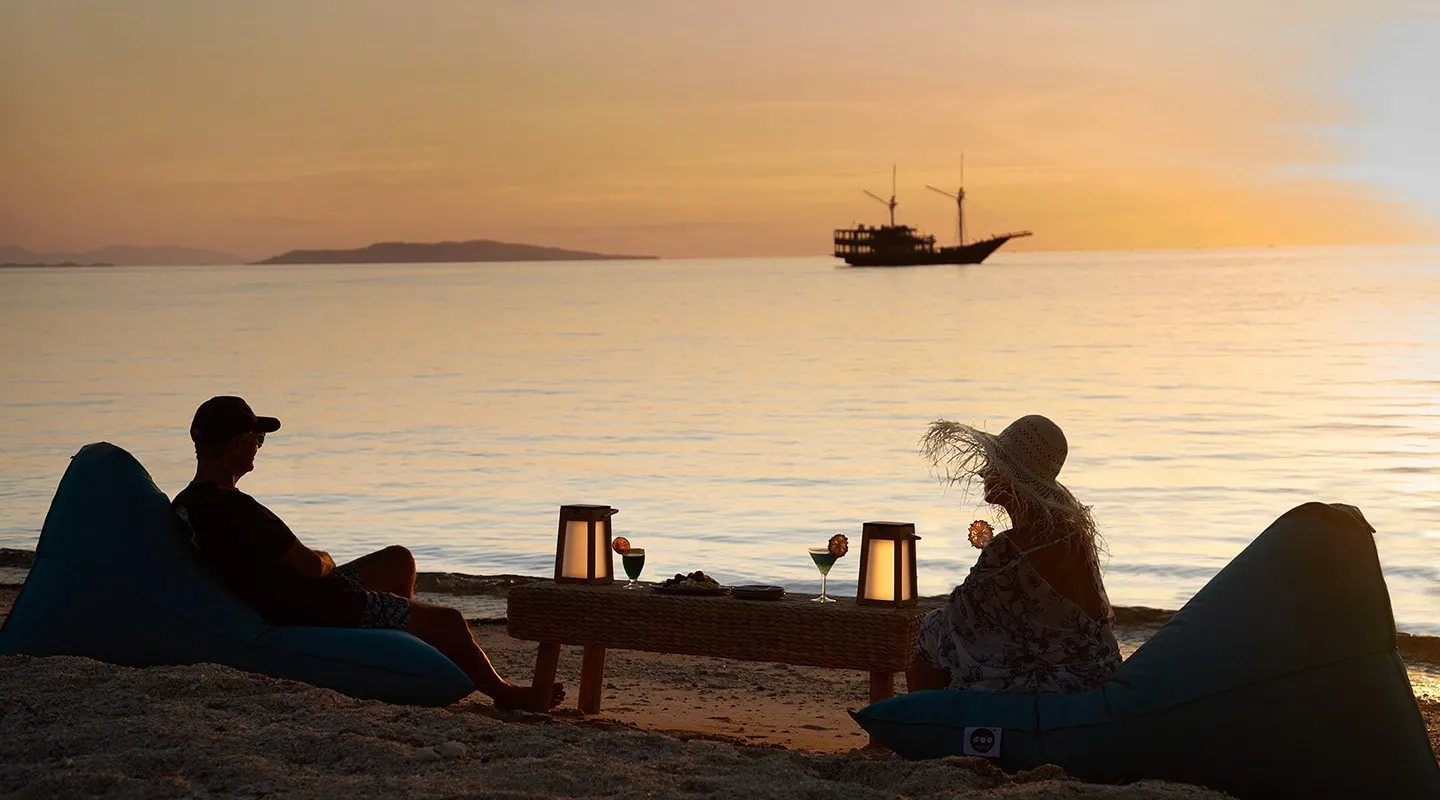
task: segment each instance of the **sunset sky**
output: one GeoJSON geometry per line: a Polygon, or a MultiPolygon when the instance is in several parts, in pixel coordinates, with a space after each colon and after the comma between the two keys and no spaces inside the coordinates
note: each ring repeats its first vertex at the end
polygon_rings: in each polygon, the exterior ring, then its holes
{"type": "Polygon", "coordinates": [[[675,257],[826,254],[832,228],[882,220],[886,210],[860,191],[888,194],[891,163],[899,166],[899,219],[953,239],[953,204],[923,188],[927,182],[953,188],[964,152],[974,234],[1021,227],[1037,232],[1015,248],[1068,249],[1409,242],[1440,240],[1440,46],[1440,9],[1427,0],[1015,0],[987,3],[946,0],[747,0],[706,4],[669,0],[250,0],[0,0],[0,243],[58,252],[121,243],[208,247],[256,258],[299,247],[357,247],[379,240],[494,239],[675,257]]]}

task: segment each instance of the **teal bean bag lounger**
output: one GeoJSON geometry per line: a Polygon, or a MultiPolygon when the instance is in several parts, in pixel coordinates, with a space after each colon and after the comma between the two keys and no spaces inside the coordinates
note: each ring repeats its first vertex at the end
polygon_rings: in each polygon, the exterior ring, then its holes
{"type": "Polygon", "coordinates": [[[208,573],[190,543],[188,528],[172,512],[168,499],[133,456],[108,442],[86,445],[73,457],[47,514],[37,548],[37,559],[0,633],[0,654],[74,655],[130,666],[212,663],[329,688],[356,697],[409,705],[439,706],[455,702],[475,690],[461,669],[433,647],[403,631],[271,626],[208,573]]]}
{"type": "Polygon", "coordinates": [[[971,754],[993,758],[1011,772],[1053,762],[1081,779],[1111,783],[1160,778],[1207,786],[1244,798],[1440,798],[1440,773],[1397,646],[1392,612],[1371,530],[1358,516],[1327,504],[1310,503],[1286,512],[1219,573],[1096,691],[1072,694],[1023,694],[939,690],[908,693],[873,704],[851,715],[882,744],[909,759],[971,754]]]}

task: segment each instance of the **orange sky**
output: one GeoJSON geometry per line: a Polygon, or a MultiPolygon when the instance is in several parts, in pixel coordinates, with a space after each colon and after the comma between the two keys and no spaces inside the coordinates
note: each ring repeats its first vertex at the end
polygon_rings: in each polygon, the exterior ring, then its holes
{"type": "Polygon", "coordinates": [[[1339,87],[1384,40],[1375,34],[1436,17],[1412,0],[1295,3],[1228,0],[1018,0],[988,5],[938,0],[878,4],[853,0],[755,0],[705,5],[659,0],[425,0],[259,0],[240,4],[177,0],[8,0],[0,12],[0,242],[41,250],[74,250],[114,243],[191,245],[259,257],[296,247],[356,247],[375,241],[487,238],[673,257],[828,253],[830,229],[885,215],[860,189],[888,194],[890,164],[899,164],[899,219],[953,238],[953,207],[923,184],[953,187],[962,151],[974,213],[970,233],[1025,227],[1037,232],[1015,248],[1064,249],[1434,241],[1440,214],[1376,182],[1342,182],[1333,176],[1385,156],[1332,132],[1368,124],[1362,108],[1339,87]]]}

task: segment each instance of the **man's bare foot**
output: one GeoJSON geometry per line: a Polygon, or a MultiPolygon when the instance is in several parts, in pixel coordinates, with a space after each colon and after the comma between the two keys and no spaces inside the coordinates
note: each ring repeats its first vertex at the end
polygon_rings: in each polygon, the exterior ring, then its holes
{"type": "MultiPolygon", "coordinates": [[[[507,682],[491,695],[496,710],[507,711],[518,709],[529,709],[533,689],[529,686],[518,686],[507,682]]],[[[560,704],[565,699],[565,690],[562,683],[557,682],[553,684],[550,702],[545,711],[551,710],[560,704]]]]}

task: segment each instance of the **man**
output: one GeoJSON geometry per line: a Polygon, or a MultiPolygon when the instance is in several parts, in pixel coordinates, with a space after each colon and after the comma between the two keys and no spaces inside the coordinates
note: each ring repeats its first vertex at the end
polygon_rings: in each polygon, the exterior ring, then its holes
{"type": "MultiPolygon", "coordinates": [[[[271,511],[236,487],[237,480],[254,469],[254,459],[267,435],[281,428],[278,418],[257,416],[242,398],[219,395],[199,405],[190,428],[198,465],[193,481],[173,499],[174,509],[193,529],[193,540],[205,564],[230,588],[272,624],[398,629],[407,631],[446,654],[499,709],[524,708],[530,704],[531,687],[514,685],[501,678],[472,636],[464,616],[456,609],[416,601],[413,596],[416,573],[413,555],[404,547],[392,546],[337,567],[327,552],[310,549],[271,511]]],[[[551,708],[564,698],[563,686],[554,684],[551,708]]]]}

